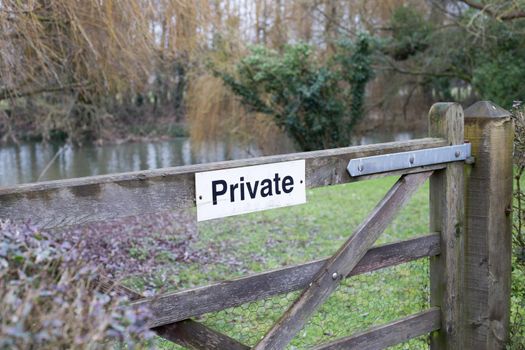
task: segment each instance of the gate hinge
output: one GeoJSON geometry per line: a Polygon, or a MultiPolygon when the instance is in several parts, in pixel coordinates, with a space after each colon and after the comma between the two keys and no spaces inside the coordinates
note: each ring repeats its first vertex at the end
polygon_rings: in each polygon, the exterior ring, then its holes
{"type": "Polygon", "coordinates": [[[463,143],[465,144],[433,148],[404,152],[387,154],[353,159],[349,162],[347,169],[351,176],[359,176],[371,174],[412,168],[437,164],[467,160],[467,158],[471,159],[471,143],[463,143]]]}

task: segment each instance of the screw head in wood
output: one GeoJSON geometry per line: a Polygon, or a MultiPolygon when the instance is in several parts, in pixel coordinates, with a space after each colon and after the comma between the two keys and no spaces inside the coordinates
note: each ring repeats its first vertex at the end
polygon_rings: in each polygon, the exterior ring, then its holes
{"type": "Polygon", "coordinates": [[[467,157],[465,161],[465,163],[470,165],[475,163],[475,158],[472,156],[468,157],[467,157]]]}

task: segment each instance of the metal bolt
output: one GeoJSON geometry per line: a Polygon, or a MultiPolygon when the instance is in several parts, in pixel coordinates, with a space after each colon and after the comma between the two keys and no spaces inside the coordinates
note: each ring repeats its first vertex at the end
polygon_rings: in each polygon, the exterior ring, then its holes
{"type": "Polygon", "coordinates": [[[461,152],[460,151],[456,151],[455,153],[455,157],[458,158],[461,154],[461,152]]]}
{"type": "Polygon", "coordinates": [[[332,279],[335,280],[339,277],[338,276],[337,272],[334,272],[332,275],[332,279]]]}
{"type": "Polygon", "coordinates": [[[362,164],[359,164],[357,168],[358,171],[361,172],[362,172],[364,168],[362,164]]]}
{"type": "Polygon", "coordinates": [[[409,159],[410,164],[414,164],[415,159],[414,155],[411,155],[409,159]]]}

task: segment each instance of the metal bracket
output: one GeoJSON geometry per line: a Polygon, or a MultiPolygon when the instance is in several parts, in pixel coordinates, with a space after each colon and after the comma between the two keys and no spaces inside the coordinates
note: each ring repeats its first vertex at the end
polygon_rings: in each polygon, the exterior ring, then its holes
{"type": "Polygon", "coordinates": [[[413,151],[388,154],[352,159],[349,163],[347,169],[351,176],[359,176],[371,174],[431,165],[466,160],[471,154],[471,143],[464,143],[466,144],[425,149],[413,151]]]}

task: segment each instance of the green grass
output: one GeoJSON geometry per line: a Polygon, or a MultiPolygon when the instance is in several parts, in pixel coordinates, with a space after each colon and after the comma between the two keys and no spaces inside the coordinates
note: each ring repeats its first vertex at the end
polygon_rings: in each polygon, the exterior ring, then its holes
{"type": "MultiPolygon", "coordinates": [[[[158,281],[159,288],[167,282],[176,289],[198,286],[332,255],[350,235],[394,183],[396,178],[385,178],[376,180],[316,189],[307,191],[308,203],[304,205],[267,211],[207,222],[198,224],[198,238],[194,244],[194,249],[208,252],[209,258],[206,263],[169,264],[161,274],[171,276],[168,282],[165,278],[158,281]]],[[[314,345],[337,339],[368,328],[373,325],[383,324],[427,308],[429,292],[428,269],[428,258],[417,261],[346,279],[337,290],[313,316],[304,328],[292,342],[288,349],[306,349],[314,345]]],[[[197,320],[252,347],[282,314],[299,293],[295,292],[202,316],[197,320]]],[[[382,235],[376,244],[392,242],[428,233],[428,182],[413,197],[382,235]]],[[[393,349],[428,349],[427,337],[423,336],[397,346],[393,349]]],[[[158,347],[165,349],[182,349],[170,343],[158,339],[158,347]]],[[[141,279],[137,278],[128,282],[135,287],[141,287],[141,279]]],[[[523,305],[516,310],[523,313],[523,305]]]]}
{"type": "MultiPolygon", "coordinates": [[[[196,286],[329,256],[345,241],[395,182],[395,177],[311,190],[307,192],[308,204],[250,214],[202,223],[198,227],[199,234],[194,246],[195,250],[208,250],[212,258],[205,264],[194,263],[176,267],[176,289],[196,286]]],[[[428,306],[428,263],[427,259],[347,279],[317,312],[291,344],[290,349],[302,349],[339,338],[374,325],[382,324],[424,309],[428,306]]],[[[248,345],[254,345],[279,317],[298,294],[296,292],[202,316],[199,321],[248,345]]],[[[425,185],[410,201],[376,243],[381,244],[428,233],[428,185],[425,185]]],[[[426,339],[421,337],[396,348],[400,349],[426,349],[426,339]]],[[[159,341],[159,347],[169,349],[180,349],[167,342],[159,341]]],[[[134,280],[135,286],[140,285],[140,281],[134,280]]]]}

